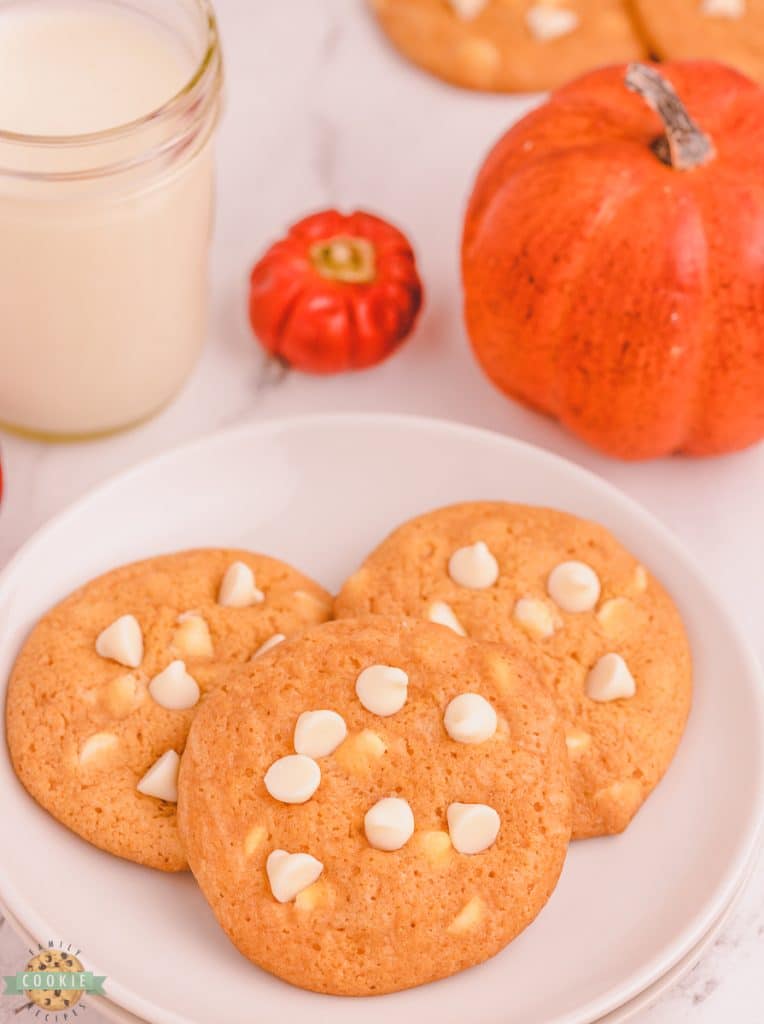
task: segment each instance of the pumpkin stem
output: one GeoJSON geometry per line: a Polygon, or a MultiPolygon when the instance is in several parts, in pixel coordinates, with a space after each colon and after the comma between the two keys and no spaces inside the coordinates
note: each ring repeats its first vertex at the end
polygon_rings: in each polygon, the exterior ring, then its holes
{"type": "Polygon", "coordinates": [[[311,245],[310,256],[313,266],[323,277],[340,282],[360,284],[369,283],[375,279],[376,273],[375,247],[365,238],[346,236],[335,236],[311,245]]]}
{"type": "Polygon", "coordinates": [[[715,150],[711,140],[690,117],[686,108],[669,81],[653,68],[641,63],[632,63],[627,68],[625,83],[628,89],[640,95],[651,108],[660,116],[665,128],[665,135],[659,136],[651,145],[653,152],[663,163],[676,170],[685,171],[705,164],[715,156],[715,150]]]}

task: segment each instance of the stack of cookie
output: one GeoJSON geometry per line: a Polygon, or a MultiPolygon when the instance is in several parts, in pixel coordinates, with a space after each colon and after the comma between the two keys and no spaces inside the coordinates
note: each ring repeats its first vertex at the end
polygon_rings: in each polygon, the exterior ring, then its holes
{"type": "Polygon", "coordinates": [[[380,24],[392,43],[410,60],[446,81],[472,89],[513,92],[552,89],[587,71],[600,66],[655,57],[661,59],[713,58],[737,68],[757,80],[764,80],[764,0],[370,0],[380,24]]]}
{"type": "Polygon", "coordinates": [[[431,512],[398,528],[345,584],[335,602],[319,585],[280,561],[242,551],[208,550],[164,556],[121,568],[84,586],[47,615],[33,630],[14,667],[7,700],[8,741],[16,773],[32,796],[64,824],[104,850],[146,865],[176,872],[189,865],[226,933],[248,959],[297,986],[339,995],[381,994],[445,977],[495,955],[536,918],[557,884],[570,839],[622,832],[662,776],[679,742],[692,695],[690,655],[680,616],[659,583],[603,528],[557,511],[481,501],[431,512]]]}

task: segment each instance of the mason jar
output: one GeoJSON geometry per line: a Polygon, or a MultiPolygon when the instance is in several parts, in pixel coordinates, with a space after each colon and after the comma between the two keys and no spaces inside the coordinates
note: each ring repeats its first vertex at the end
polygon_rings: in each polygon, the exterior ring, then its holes
{"type": "Polygon", "coordinates": [[[208,0],[0,0],[0,61],[6,98],[0,97],[0,424],[18,431],[60,439],[99,435],[136,424],[160,410],[177,392],[195,364],[206,333],[209,247],[213,212],[213,137],[221,106],[222,62],[215,17],[208,0]]]}

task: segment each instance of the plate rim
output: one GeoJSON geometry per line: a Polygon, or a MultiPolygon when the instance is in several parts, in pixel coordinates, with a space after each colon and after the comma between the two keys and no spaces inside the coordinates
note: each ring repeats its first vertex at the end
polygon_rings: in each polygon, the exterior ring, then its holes
{"type": "MultiPolygon", "coordinates": [[[[738,909],[749,886],[762,853],[761,849],[757,848],[752,863],[747,866],[744,878],[734,893],[732,899],[712,925],[710,929],[686,955],[650,986],[629,1000],[590,1024],[625,1024],[637,1013],[650,1008],[675,987],[701,962],[713,943],[738,909]]],[[[107,997],[91,997],[98,1011],[115,1024],[151,1024],[150,1021],[140,1019],[107,997]]],[[[0,909],[14,934],[24,942],[34,940],[13,917],[0,900],[0,909]]]]}
{"type": "Polygon", "coordinates": [[[758,844],[752,860],[746,867],[743,878],[733,895],[731,900],[701,939],[688,953],[645,989],[592,1024],[627,1024],[636,1014],[652,1007],[663,996],[669,993],[701,963],[715,941],[728,924],[737,910],[752,880],[762,852],[758,844]]]}
{"type": "MultiPolygon", "coordinates": [[[[448,419],[401,413],[343,412],[301,414],[264,419],[254,419],[172,446],[107,477],[51,517],[26,540],[0,572],[0,607],[12,592],[13,580],[20,567],[49,536],[77,515],[82,507],[145,472],[186,454],[226,444],[240,436],[255,435],[258,439],[322,426],[361,425],[380,428],[388,425],[466,437],[520,451],[547,465],[578,476],[587,486],[605,494],[608,501],[625,509],[650,532],[657,534],[683,569],[697,580],[722,617],[747,670],[747,675],[758,683],[750,688],[758,731],[764,742],[764,673],[751,644],[724,601],[716,595],[709,576],[683,542],[646,507],[606,479],[578,463],[539,446],[499,432],[448,419]]],[[[547,1024],[591,1024],[623,1005],[655,982],[687,955],[730,901],[764,830],[764,759],[757,779],[750,814],[727,872],[705,904],[668,943],[664,943],[664,954],[656,954],[631,975],[630,981],[620,982],[586,1004],[553,1019],[547,1024]]],[[[166,1010],[110,977],[110,1000],[130,1012],[150,1020],[171,1021],[175,1024],[194,1024],[189,1019],[166,1010]]],[[[14,891],[0,861],[0,899],[31,934],[46,934],[45,915],[27,908],[19,893],[14,891]]],[[[7,681],[0,682],[3,695],[7,681]]]]}

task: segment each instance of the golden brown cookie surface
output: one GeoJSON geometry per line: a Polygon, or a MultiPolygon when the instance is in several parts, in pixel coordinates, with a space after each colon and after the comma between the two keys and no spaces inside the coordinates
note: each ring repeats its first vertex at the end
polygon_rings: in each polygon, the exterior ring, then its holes
{"type": "Polygon", "coordinates": [[[622,832],[664,773],[679,743],[691,701],[691,659],[684,627],[675,606],[658,581],[602,527],[558,511],[482,501],[441,509],[407,522],[386,539],[346,583],[335,601],[336,617],[376,614],[416,615],[447,621],[476,639],[505,643],[531,661],[544,679],[552,682],[566,728],[571,763],[575,838],[622,832]],[[595,601],[585,599],[588,575],[584,572],[578,605],[591,605],[587,610],[567,611],[550,594],[550,586],[560,600],[566,591],[564,570],[550,583],[552,571],[570,561],[583,563],[597,579],[595,601]],[[462,555],[451,564],[454,553],[483,543],[489,554],[478,558],[462,555]],[[471,568],[482,587],[473,589],[454,580],[471,568]]]}
{"type": "MultiPolygon", "coordinates": [[[[192,728],[180,773],[179,824],[192,870],[223,928],[245,957],[299,987],[339,994],[377,994],[406,988],[452,974],[495,954],[536,917],[559,877],[569,837],[570,813],[565,742],[553,702],[529,665],[501,650],[463,639],[425,622],[371,618],[332,623],[310,630],[232,675],[200,712],[192,728]],[[274,781],[272,764],[295,754],[295,729],[302,713],[320,710],[340,715],[347,735],[330,753],[312,759],[321,774],[300,795],[313,791],[302,804],[286,803],[272,795],[268,785],[284,796],[284,778],[274,781]],[[453,699],[470,692],[496,711],[495,732],[472,744],[451,739],[443,715],[453,699]],[[365,824],[369,810],[390,799],[408,804],[409,826],[387,850],[373,846],[365,824]],[[486,805],[472,824],[454,819],[451,804],[486,805]],[[362,674],[375,665],[394,670],[390,694],[378,689],[379,678],[362,674]],[[500,827],[494,841],[484,833],[485,820],[497,814],[500,827]],[[477,835],[483,852],[463,853],[456,848],[477,835]]],[[[375,843],[398,834],[376,822],[375,843]]]]}
{"type": "Polygon", "coordinates": [[[459,86],[488,91],[533,91],[553,88],[600,65],[641,59],[647,55],[630,16],[626,0],[485,0],[370,0],[379,22],[392,43],[410,60],[439,77],[459,86]]]}
{"type": "Polygon", "coordinates": [[[635,8],[646,39],[652,51],[661,59],[714,59],[733,67],[759,82],[764,82],[764,0],[635,0],[635,8]]]}
{"type": "MultiPolygon", "coordinates": [[[[165,752],[182,753],[191,719],[219,679],[223,662],[243,662],[276,633],[290,634],[328,618],[331,598],[316,584],[281,561],[233,550],[200,550],[157,557],[119,568],[85,585],[48,613],[34,628],[16,661],[9,685],[6,709],[8,743],[15,770],[28,792],[57,819],[96,846],[127,859],[166,870],[183,870],[186,864],[177,833],[175,802],[138,792],[136,786],[165,752]],[[135,617],[143,639],[140,660],[134,667],[97,653],[98,636],[125,614],[135,617]],[[240,608],[219,604],[220,586],[231,565],[240,562],[251,569],[264,600],[240,608]],[[172,663],[182,661],[186,668],[156,685],[151,682],[172,663]]],[[[162,772],[149,789],[173,784],[162,772]]],[[[247,600],[246,592],[239,590],[239,600],[247,600]]]]}

